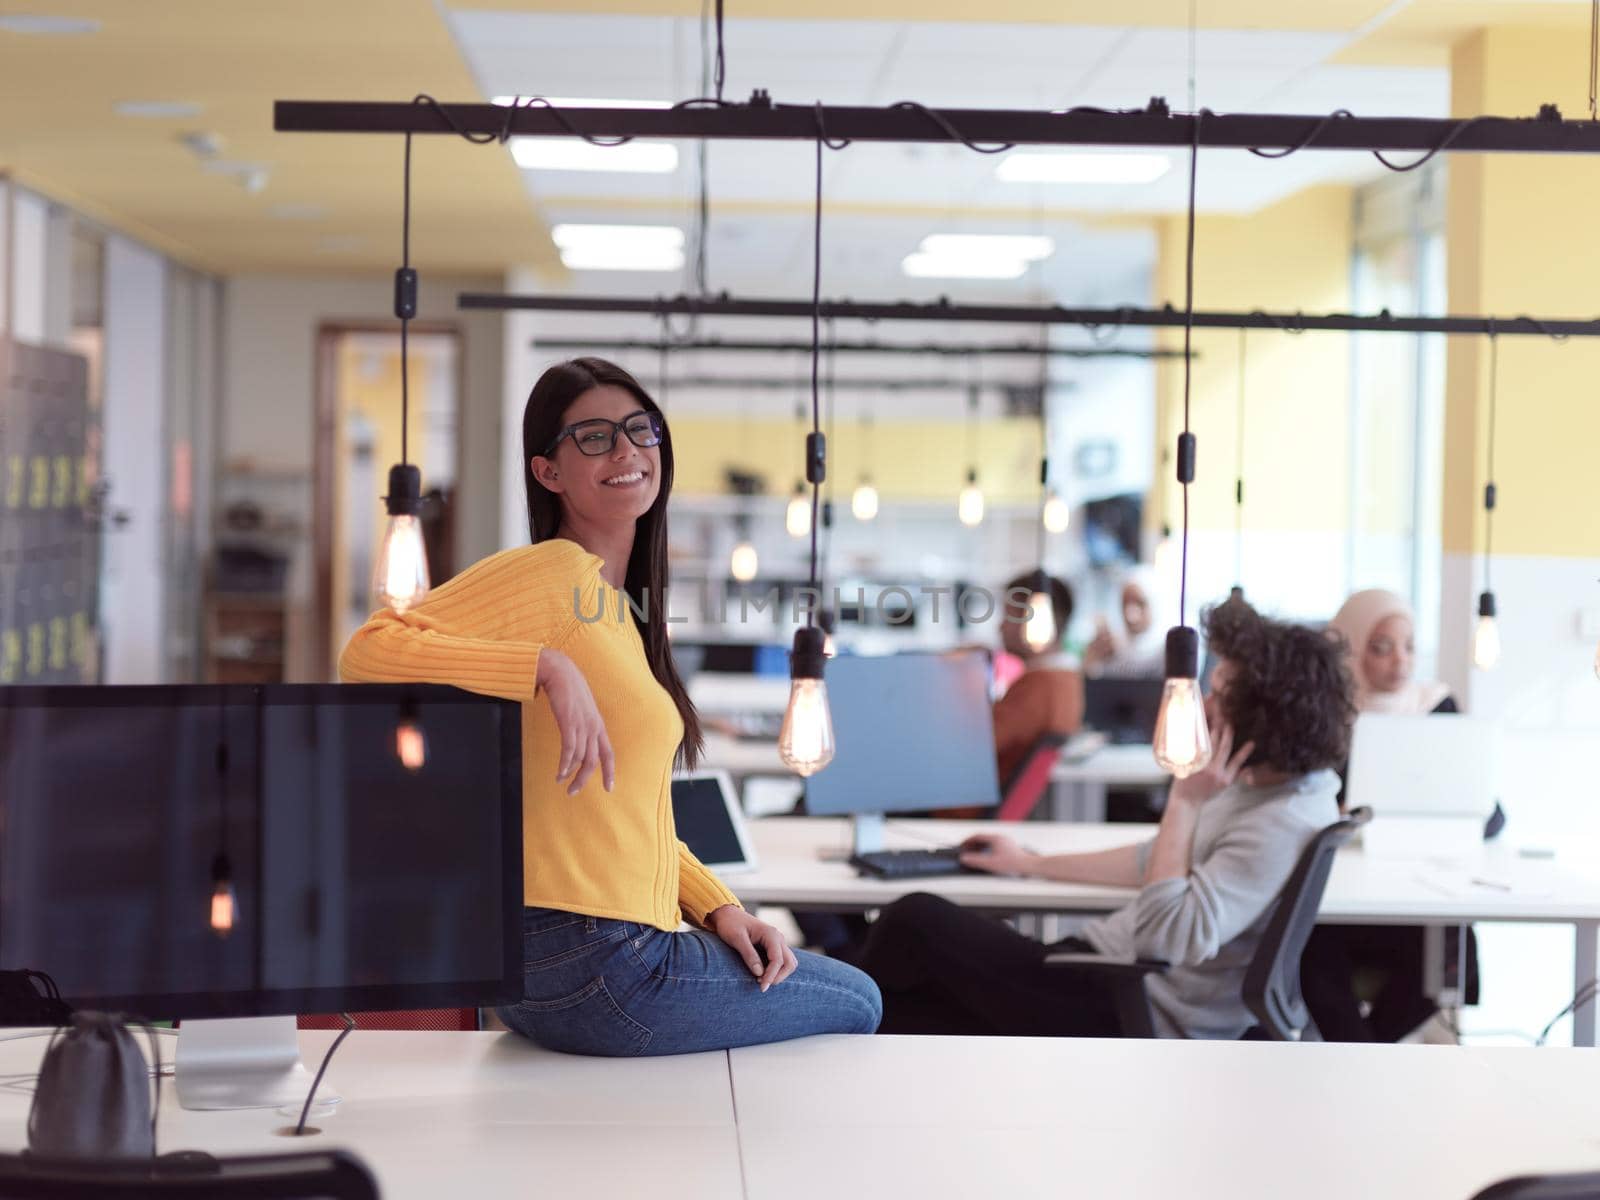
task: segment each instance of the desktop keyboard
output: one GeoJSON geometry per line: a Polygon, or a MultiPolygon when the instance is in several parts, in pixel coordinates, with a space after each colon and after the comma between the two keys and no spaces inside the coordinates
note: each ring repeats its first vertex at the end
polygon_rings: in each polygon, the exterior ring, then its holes
{"type": "Polygon", "coordinates": [[[953,875],[973,872],[959,862],[960,850],[957,846],[945,848],[909,849],[871,852],[852,856],[850,861],[861,874],[883,879],[898,879],[953,875]]]}

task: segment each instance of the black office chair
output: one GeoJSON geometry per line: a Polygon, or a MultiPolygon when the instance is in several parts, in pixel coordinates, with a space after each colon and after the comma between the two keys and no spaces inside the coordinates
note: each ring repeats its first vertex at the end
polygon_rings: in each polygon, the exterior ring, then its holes
{"type": "Polygon", "coordinates": [[[105,1164],[23,1155],[0,1155],[0,1200],[183,1200],[188,1197],[221,1200],[380,1200],[375,1178],[361,1161],[344,1150],[303,1153],[215,1158],[197,1156],[198,1161],[169,1158],[105,1164]]]}
{"type": "MultiPolygon", "coordinates": [[[[1335,854],[1371,817],[1371,809],[1359,808],[1323,830],[1306,846],[1279,895],[1246,975],[1242,990],[1244,1003],[1259,1024],[1244,1035],[1249,1040],[1320,1040],[1300,994],[1300,959],[1316,919],[1335,854]]],[[[1153,1017],[1145,987],[1145,976],[1168,969],[1165,962],[1116,960],[1093,954],[1063,952],[1047,956],[1046,965],[1081,972],[1102,982],[1111,989],[1123,1037],[1156,1037],[1153,1017]]]]}
{"type": "Polygon", "coordinates": [[[1500,1181],[1476,1193],[1472,1200],[1600,1200],[1600,1173],[1589,1172],[1573,1174],[1516,1177],[1500,1181]]]}

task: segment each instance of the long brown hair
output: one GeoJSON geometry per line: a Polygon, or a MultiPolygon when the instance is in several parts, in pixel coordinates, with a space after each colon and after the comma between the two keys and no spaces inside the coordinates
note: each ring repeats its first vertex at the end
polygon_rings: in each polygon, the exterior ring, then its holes
{"type": "MultiPolygon", "coordinates": [[[[634,620],[639,623],[652,675],[674,701],[685,730],[677,755],[679,765],[693,770],[703,749],[703,736],[697,712],[676,669],[667,630],[668,527],[666,510],[674,475],[674,460],[670,429],[663,420],[658,497],[639,519],[623,585],[632,602],[634,620]]],[[[550,366],[535,384],[525,406],[522,428],[523,462],[531,542],[536,544],[556,536],[561,520],[561,500],[534,477],[531,458],[543,454],[561,431],[568,408],[584,393],[602,384],[619,387],[631,393],[645,410],[660,414],[660,408],[629,371],[597,357],[581,357],[550,366]]]]}

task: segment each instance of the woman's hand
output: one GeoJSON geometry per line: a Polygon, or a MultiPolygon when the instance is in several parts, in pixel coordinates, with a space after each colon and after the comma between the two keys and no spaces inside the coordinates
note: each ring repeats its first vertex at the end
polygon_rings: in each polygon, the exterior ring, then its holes
{"type": "Polygon", "coordinates": [[[1205,768],[1187,777],[1174,781],[1169,795],[1172,800],[1199,805],[1211,799],[1233,784],[1256,747],[1253,742],[1247,742],[1235,751],[1233,745],[1234,733],[1230,724],[1221,722],[1212,758],[1205,768]]]}
{"type": "Polygon", "coordinates": [[[781,931],[755,917],[736,905],[724,905],[706,916],[706,925],[737,953],[758,980],[762,992],[788,978],[797,969],[798,961],[781,931]],[[762,962],[758,948],[765,953],[766,963],[762,962]]]}
{"type": "Polygon", "coordinates": [[[556,778],[561,781],[571,776],[567,791],[570,796],[580,791],[598,767],[601,771],[605,791],[611,791],[614,781],[614,757],[607,733],[591,691],[581,672],[567,655],[547,647],[539,653],[535,689],[545,691],[561,737],[561,748],[556,778]]]}
{"type": "Polygon", "coordinates": [[[997,834],[980,834],[968,838],[960,844],[960,860],[963,866],[997,874],[1020,876],[1027,876],[1029,863],[1039,856],[1019,846],[1011,837],[997,834]]]}

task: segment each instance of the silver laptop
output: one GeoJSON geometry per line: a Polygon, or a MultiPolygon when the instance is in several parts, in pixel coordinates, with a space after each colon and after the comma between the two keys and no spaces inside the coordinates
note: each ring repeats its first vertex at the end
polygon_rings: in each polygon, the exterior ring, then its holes
{"type": "Polygon", "coordinates": [[[719,873],[732,874],[755,869],[757,865],[750,843],[743,815],[728,772],[721,770],[705,770],[673,776],[671,786],[673,810],[677,835],[701,863],[719,873]]]}
{"type": "Polygon", "coordinates": [[[1499,790],[1499,727],[1493,722],[1455,714],[1408,716],[1363,713],[1355,723],[1345,795],[1348,807],[1370,806],[1375,818],[1362,835],[1362,844],[1370,851],[1398,854],[1447,854],[1466,851],[1481,845],[1483,828],[1499,790]]]}

